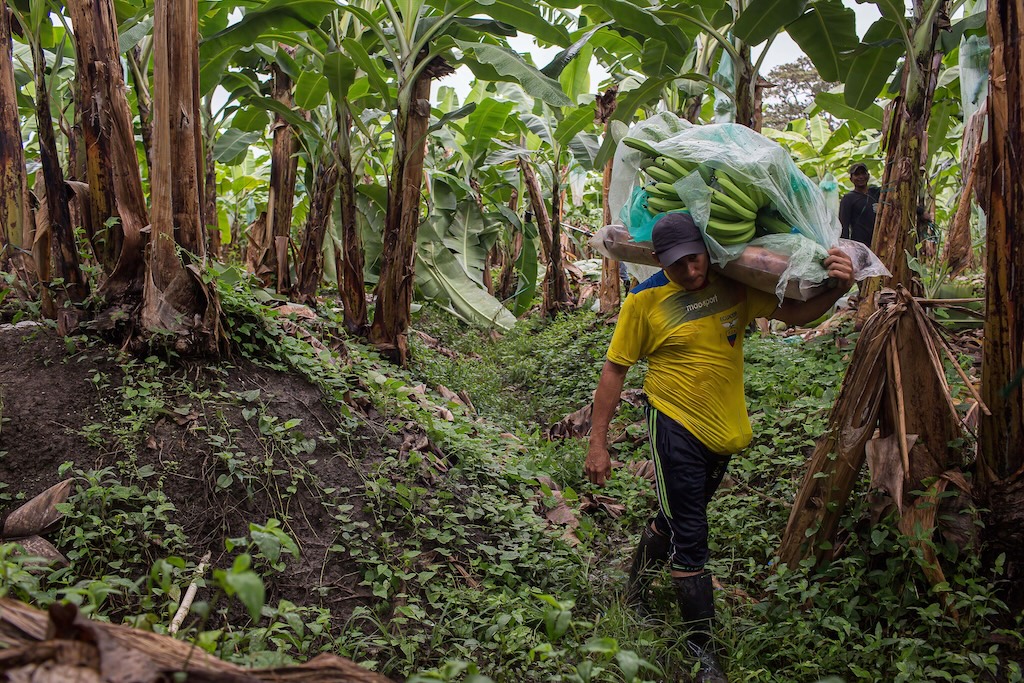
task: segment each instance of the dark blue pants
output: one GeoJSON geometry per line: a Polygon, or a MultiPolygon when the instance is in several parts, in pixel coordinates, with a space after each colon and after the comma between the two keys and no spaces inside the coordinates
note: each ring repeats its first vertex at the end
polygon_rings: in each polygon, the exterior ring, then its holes
{"type": "Polygon", "coordinates": [[[670,563],[673,570],[691,572],[702,570],[709,560],[707,506],[722,480],[731,456],[724,456],[713,453],[682,425],[648,405],[648,422],[653,459],[655,464],[659,512],[652,523],[657,532],[671,539],[670,563]]]}

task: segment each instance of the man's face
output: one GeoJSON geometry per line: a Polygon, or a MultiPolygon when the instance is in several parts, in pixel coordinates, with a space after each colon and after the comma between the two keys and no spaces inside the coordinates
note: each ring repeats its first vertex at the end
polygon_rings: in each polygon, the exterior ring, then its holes
{"type": "Polygon", "coordinates": [[[854,187],[859,189],[864,187],[868,184],[869,174],[866,169],[857,169],[855,172],[851,173],[850,177],[854,187]]]}
{"type": "Polygon", "coordinates": [[[701,289],[706,285],[710,262],[707,251],[684,257],[664,269],[668,278],[688,291],[693,291],[701,289]]]}

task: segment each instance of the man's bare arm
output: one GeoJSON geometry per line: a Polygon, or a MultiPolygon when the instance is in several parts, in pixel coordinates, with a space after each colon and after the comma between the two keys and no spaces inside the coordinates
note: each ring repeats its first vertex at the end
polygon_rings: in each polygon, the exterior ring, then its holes
{"type": "Polygon", "coordinates": [[[585,474],[590,481],[602,487],[609,477],[611,470],[610,458],[607,447],[607,435],[609,426],[619,402],[626,375],[629,367],[606,361],[602,371],[600,380],[594,396],[591,433],[585,465],[585,474]]]}

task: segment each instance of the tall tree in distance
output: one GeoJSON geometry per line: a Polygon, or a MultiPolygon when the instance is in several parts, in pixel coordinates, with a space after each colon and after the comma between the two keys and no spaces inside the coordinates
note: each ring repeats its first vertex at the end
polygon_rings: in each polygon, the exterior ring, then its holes
{"type": "MultiPolygon", "coordinates": [[[[764,127],[780,130],[785,130],[789,122],[799,118],[809,118],[808,110],[815,102],[815,96],[831,89],[835,84],[824,81],[807,56],[801,56],[795,61],[777,66],[768,73],[766,91],[764,99],[762,123],[764,127]]],[[[833,128],[835,120],[830,116],[825,117],[833,128]]]]}

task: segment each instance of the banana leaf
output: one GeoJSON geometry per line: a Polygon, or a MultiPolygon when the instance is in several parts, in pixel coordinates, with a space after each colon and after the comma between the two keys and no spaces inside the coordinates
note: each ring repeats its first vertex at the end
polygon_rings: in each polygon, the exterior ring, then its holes
{"type": "Polygon", "coordinates": [[[539,277],[538,250],[537,239],[524,239],[523,247],[516,264],[516,269],[520,275],[518,288],[514,299],[513,312],[517,317],[526,313],[530,307],[536,294],[539,277]]]}
{"type": "MultiPolygon", "coordinates": [[[[496,299],[471,280],[456,259],[455,255],[444,245],[431,242],[420,242],[417,252],[417,273],[429,278],[435,286],[433,290],[435,300],[442,305],[449,304],[453,313],[468,323],[485,327],[496,327],[504,331],[510,330],[516,324],[516,318],[496,299]]],[[[421,292],[426,294],[425,288],[421,286],[421,292]]]]}

